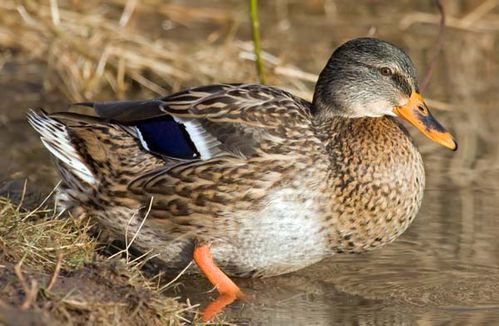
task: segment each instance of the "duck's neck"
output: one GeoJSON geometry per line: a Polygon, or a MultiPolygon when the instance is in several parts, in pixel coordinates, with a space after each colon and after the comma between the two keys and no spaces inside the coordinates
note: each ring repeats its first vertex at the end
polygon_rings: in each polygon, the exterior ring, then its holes
{"type": "Polygon", "coordinates": [[[398,153],[401,155],[414,152],[418,152],[411,137],[405,128],[395,118],[389,117],[384,117],[374,118],[370,117],[358,118],[352,118],[335,115],[335,116],[317,118],[314,122],[317,135],[324,143],[328,152],[332,159],[336,159],[343,154],[337,151],[345,153],[352,151],[351,157],[369,154],[373,154],[374,158],[382,159],[386,156],[387,159],[398,153]]]}
{"type": "Polygon", "coordinates": [[[424,172],[421,157],[405,128],[392,117],[373,118],[351,118],[335,117],[316,124],[317,135],[323,140],[330,161],[329,176],[327,182],[330,195],[330,216],[331,229],[337,230],[329,235],[332,244],[338,244],[338,236],[347,239],[332,250],[357,252],[367,250],[391,241],[403,232],[415,216],[421,203],[424,186],[424,172]]]}

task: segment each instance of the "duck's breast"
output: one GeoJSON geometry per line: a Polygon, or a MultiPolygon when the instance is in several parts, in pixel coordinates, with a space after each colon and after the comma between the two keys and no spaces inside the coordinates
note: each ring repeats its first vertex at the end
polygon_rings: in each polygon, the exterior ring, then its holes
{"type": "Polygon", "coordinates": [[[329,187],[331,196],[328,222],[330,244],[333,251],[340,252],[360,252],[373,249],[381,245],[391,242],[403,233],[414,219],[421,205],[424,190],[425,176],[422,158],[406,130],[398,122],[391,118],[352,119],[341,124],[331,146],[331,176],[329,180],[329,187]]]}

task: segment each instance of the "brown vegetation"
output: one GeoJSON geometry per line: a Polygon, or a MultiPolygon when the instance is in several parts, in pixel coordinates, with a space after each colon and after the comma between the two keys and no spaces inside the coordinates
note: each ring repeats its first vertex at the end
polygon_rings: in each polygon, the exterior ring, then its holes
{"type": "Polygon", "coordinates": [[[41,208],[26,211],[3,197],[0,201],[0,247],[1,251],[0,280],[0,324],[9,325],[77,325],[89,324],[110,325],[178,325],[191,322],[196,315],[196,309],[188,303],[181,303],[175,298],[166,297],[160,293],[164,288],[158,279],[144,276],[141,270],[144,260],[140,259],[128,262],[118,257],[106,258],[96,253],[98,241],[89,235],[90,223],[86,221],[58,214],[53,209],[41,208]]]}

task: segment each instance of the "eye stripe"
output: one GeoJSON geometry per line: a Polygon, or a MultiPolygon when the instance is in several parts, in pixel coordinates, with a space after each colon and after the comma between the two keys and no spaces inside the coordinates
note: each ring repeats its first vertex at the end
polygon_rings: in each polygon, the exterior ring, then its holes
{"type": "Polygon", "coordinates": [[[392,79],[397,87],[405,94],[409,96],[410,96],[412,92],[412,88],[410,84],[405,77],[400,74],[396,72],[394,72],[391,78],[393,78],[392,79]]]}
{"type": "MultiPolygon", "coordinates": [[[[398,88],[405,94],[409,96],[412,94],[412,87],[405,77],[396,71],[393,71],[393,73],[391,77],[390,77],[394,82],[397,87],[398,88]]],[[[372,65],[366,64],[360,61],[354,61],[357,65],[366,67],[370,69],[378,69],[378,67],[372,65]]],[[[416,91],[420,91],[417,88],[416,91]]]]}

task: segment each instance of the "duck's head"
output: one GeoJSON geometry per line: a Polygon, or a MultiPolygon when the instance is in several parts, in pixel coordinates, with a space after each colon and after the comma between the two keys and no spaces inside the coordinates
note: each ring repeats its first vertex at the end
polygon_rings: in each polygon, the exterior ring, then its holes
{"type": "Polygon", "coordinates": [[[345,43],[335,50],[319,77],[314,94],[313,106],[314,114],[319,118],[326,118],[330,116],[342,116],[352,118],[367,117],[398,116],[408,121],[430,139],[452,150],[457,150],[457,144],[448,131],[433,117],[420,94],[414,66],[407,54],[397,47],[389,43],[371,38],[358,38],[345,43]]]}

